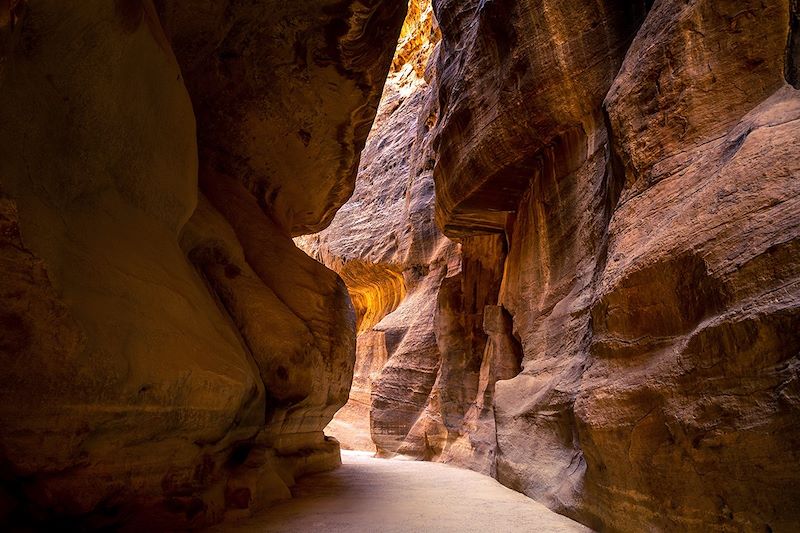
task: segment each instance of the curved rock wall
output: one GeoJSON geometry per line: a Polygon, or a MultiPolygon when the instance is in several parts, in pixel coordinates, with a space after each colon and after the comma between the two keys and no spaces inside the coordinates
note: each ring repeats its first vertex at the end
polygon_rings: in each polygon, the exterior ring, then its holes
{"type": "MultiPolygon", "coordinates": [[[[462,247],[444,237],[436,227],[434,216],[432,126],[438,115],[438,98],[428,81],[435,77],[433,62],[424,68],[439,37],[430,2],[412,0],[375,124],[365,148],[354,195],[337,214],[331,226],[319,234],[298,239],[304,249],[341,275],[347,285],[359,318],[355,374],[348,404],[337,413],[327,430],[347,448],[376,450],[380,456],[402,455],[461,464],[493,475],[495,446],[492,398],[496,378],[518,373],[519,354],[492,353],[484,358],[487,336],[484,331],[483,308],[497,302],[505,250],[505,240],[496,236],[466,240],[462,247]]],[[[502,336],[508,323],[499,309],[489,335],[502,336]]]]}
{"type": "Polygon", "coordinates": [[[352,194],[359,157],[374,118],[398,30],[405,13],[405,2],[398,0],[335,0],[288,2],[274,0],[259,2],[181,2],[174,0],[155,1],[182,68],[201,126],[198,136],[201,163],[238,179],[280,229],[293,236],[316,232],[329,224],[335,212],[352,194]]]}
{"type": "MultiPolygon", "coordinates": [[[[314,244],[318,257],[342,273],[351,293],[370,292],[358,344],[356,381],[348,404],[331,426],[349,446],[369,448],[364,420],[369,412],[371,436],[378,452],[454,463],[495,475],[500,481],[594,527],[613,530],[793,530],[797,525],[797,416],[798,321],[797,308],[798,176],[796,116],[799,98],[793,77],[796,6],[787,2],[534,2],[515,0],[462,2],[434,1],[443,39],[428,64],[425,84],[405,85],[413,96],[398,100],[391,80],[366,152],[355,197],[314,244]],[[407,261],[410,237],[389,230],[410,220],[404,205],[415,202],[411,185],[422,175],[399,154],[409,153],[434,167],[436,221],[447,236],[461,243],[448,270],[415,289],[407,261]],[[417,123],[416,137],[407,124],[417,123]]],[[[395,69],[402,64],[414,39],[406,37],[395,56],[395,69]]]]}
{"type": "Polygon", "coordinates": [[[447,235],[467,242],[489,232],[503,235],[508,242],[497,306],[485,308],[484,325],[493,354],[523,354],[519,376],[510,367],[496,386],[494,402],[498,480],[597,528],[616,530],[794,530],[798,525],[798,369],[800,319],[797,248],[800,241],[798,91],[791,86],[792,22],[790,1],[536,2],[521,0],[459,2],[433,1],[443,35],[436,64],[439,119],[435,127],[436,217],[447,235]]]}
{"type": "Polygon", "coordinates": [[[42,527],[189,528],[250,512],[286,496],[295,476],[336,466],[339,444],[323,435],[325,424],[346,446],[459,464],[487,473],[557,510],[602,530],[789,531],[799,529],[800,419],[800,94],[797,89],[798,3],[794,0],[543,0],[413,0],[408,9],[398,0],[215,2],[159,0],[13,0],[0,8],[0,523],[42,527]]]}
{"type": "Polygon", "coordinates": [[[372,131],[364,150],[353,197],[340,209],[329,228],[315,235],[296,239],[301,247],[342,276],[351,295],[359,322],[355,374],[348,404],[337,413],[328,430],[346,448],[375,449],[370,431],[380,451],[388,453],[396,450],[421,414],[435,378],[439,360],[434,325],[437,295],[443,278],[458,270],[457,247],[437,230],[433,218],[433,191],[430,140],[424,124],[436,113],[431,107],[436,100],[424,78],[424,66],[438,38],[430,2],[412,0],[372,131]],[[398,397],[412,382],[417,389],[413,398],[398,397]]]}
{"type": "Polygon", "coordinates": [[[291,235],[325,226],[349,194],[405,12],[405,4],[395,1],[263,2],[256,4],[135,0],[95,1],[31,0],[0,3],[0,309],[0,523],[33,523],[40,527],[192,527],[251,511],[288,495],[294,476],[338,465],[338,445],[321,431],[348,396],[354,357],[355,317],[342,280],[294,246],[291,235]]]}

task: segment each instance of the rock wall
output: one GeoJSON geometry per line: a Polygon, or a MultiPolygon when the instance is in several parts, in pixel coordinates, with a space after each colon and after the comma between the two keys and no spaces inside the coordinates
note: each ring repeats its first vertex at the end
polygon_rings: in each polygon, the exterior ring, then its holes
{"type": "Polygon", "coordinates": [[[337,442],[324,438],[322,430],[348,396],[354,359],[355,317],[342,279],[297,249],[290,236],[324,227],[352,190],[358,159],[372,121],[405,12],[404,2],[373,0],[242,4],[234,2],[20,0],[0,3],[0,356],[0,524],[33,524],[37,527],[164,529],[201,525],[250,512],[288,495],[295,476],[334,467],[339,461],[337,442]]]}
{"type": "MultiPolygon", "coordinates": [[[[401,454],[462,465],[496,476],[500,481],[600,530],[792,530],[797,528],[798,432],[798,301],[798,152],[796,71],[796,6],[794,2],[538,2],[514,0],[456,2],[437,0],[432,4],[443,36],[425,71],[425,82],[409,83],[393,73],[366,150],[354,199],[307,248],[344,277],[360,315],[356,377],[348,405],[330,427],[350,447],[371,448],[365,428],[368,413],[372,441],[380,455],[401,454]],[[413,184],[425,182],[432,162],[437,226],[459,245],[445,274],[435,270],[441,259],[409,252],[421,241],[440,243],[441,235],[412,225],[408,207],[420,201],[413,184]],[[420,284],[414,272],[430,272],[420,284]]],[[[400,45],[393,66],[402,69],[410,47],[400,45]]],[[[429,203],[423,213],[428,225],[433,217],[429,203]]]]}
{"type": "Polygon", "coordinates": [[[359,369],[349,405],[337,417],[341,434],[360,436],[356,446],[366,447],[364,420],[369,410],[372,438],[378,452],[455,463],[495,475],[500,481],[596,528],[615,530],[792,530],[797,528],[798,434],[798,295],[799,177],[796,74],[796,6],[794,2],[531,2],[520,0],[461,2],[433,2],[443,38],[427,67],[426,78],[399,107],[391,91],[384,98],[379,125],[371,136],[353,202],[316,241],[317,256],[337,270],[354,272],[346,281],[351,294],[369,290],[358,345],[359,369]],[[448,273],[421,289],[407,282],[413,263],[404,262],[410,242],[382,229],[404,224],[410,217],[400,206],[415,201],[410,185],[421,174],[397,155],[433,149],[436,217],[440,229],[460,245],[448,273]],[[416,138],[406,126],[417,118],[416,138]],[[425,104],[405,106],[421,94],[425,104]]]}
{"type": "Polygon", "coordinates": [[[483,312],[488,354],[509,361],[521,349],[521,371],[506,363],[494,392],[492,424],[496,425],[496,475],[500,481],[596,528],[614,530],[744,530],[790,531],[798,528],[799,436],[800,275],[797,250],[800,242],[800,141],[795,66],[796,4],[786,1],[535,2],[524,0],[467,1],[433,0],[442,35],[435,66],[439,113],[434,132],[436,216],[446,235],[460,239],[465,262],[469,261],[468,243],[496,233],[508,246],[493,256],[503,262],[498,298],[483,312]]]}
{"type": "MultiPolygon", "coordinates": [[[[458,464],[494,474],[495,437],[491,397],[496,375],[507,376],[509,368],[519,367],[518,355],[497,354],[482,364],[487,337],[482,317],[484,306],[497,303],[506,242],[496,236],[467,240],[463,246],[444,237],[436,227],[434,212],[432,126],[438,115],[438,97],[429,83],[434,76],[435,63],[427,61],[440,37],[430,2],[412,0],[374,126],[364,150],[354,195],[335,217],[330,227],[315,235],[296,239],[302,248],[341,275],[351,295],[359,322],[354,380],[347,405],[337,413],[327,430],[347,448],[373,450],[383,457],[402,455],[458,464]]],[[[506,320],[499,308],[490,333],[505,331],[506,320]]]]}
{"type": "Polygon", "coordinates": [[[326,424],[345,446],[459,464],[487,474],[569,516],[602,530],[789,531],[800,529],[800,202],[800,94],[798,87],[798,9],[797,0],[541,0],[413,0],[408,8],[398,0],[215,2],[159,0],[11,0],[0,7],[0,524],[56,528],[189,528],[252,512],[288,495],[295,476],[336,466],[339,443],[323,435],[326,424]]]}
{"type": "Polygon", "coordinates": [[[425,125],[436,112],[430,107],[436,102],[425,79],[424,66],[439,37],[430,1],[411,1],[373,129],[363,152],[354,194],[336,215],[330,227],[318,234],[296,239],[302,248],[341,275],[349,290],[357,315],[358,333],[354,379],[348,404],[337,413],[328,429],[346,448],[375,450],[370,427],[378,447],[383,453],[394,452],[421,414],[436,376],[439,361],[434,324],[437,296],[442,279],[459,269],[458,248],[437,230],[433,217],[433,188],[430,137],[425,125]],[[412,383],[419,389],[411,398],[397,396],[412,383]],[[371,399],[373,393],[388,402],[377,409],[371,399]]]}

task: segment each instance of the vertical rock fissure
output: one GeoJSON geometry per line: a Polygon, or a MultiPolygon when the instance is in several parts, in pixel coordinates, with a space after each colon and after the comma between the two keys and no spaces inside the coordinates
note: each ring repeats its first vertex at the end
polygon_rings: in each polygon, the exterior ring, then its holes
{"type": "Polygon", "coordinates": [[[439,37],[429,1],[411,0],[374,123],[362,155],[354,195],[338,212],[330,227],[318,234],[297,239],[297,243],[311,255],[340,274],[348,287],[359,319],[355,371],[348,404],[336,414],[327,431],[339,439],[344,448],[377,449],[388,454],[397,452],[423,410],[439,369],[433,324],[439,287],[455,267],[456,247],[439,233],[433,221],[433,186],[431,177],[428,118],[436,113],[425,67],[439,37]]]}

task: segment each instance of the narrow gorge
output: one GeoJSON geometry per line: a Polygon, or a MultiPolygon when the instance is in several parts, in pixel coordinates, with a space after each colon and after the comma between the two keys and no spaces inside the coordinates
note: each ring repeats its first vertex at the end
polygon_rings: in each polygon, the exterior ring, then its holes
{"type": "Polygon", "coordinates": [[[0,0],[0,529],[12,531],[169,531],[193,529],[291,531],[421,530],[401,521],[423,508],[441,518],[423,530],[560,531],[712,531],[793,532],[800,528],[800,6],[795,0],[0,0]],[[356,521],[360,498],[388,506],[399,497],[406,506],[373,510],[356,521]],[[339,448],[373,453],[344,461],[339,448]]]}

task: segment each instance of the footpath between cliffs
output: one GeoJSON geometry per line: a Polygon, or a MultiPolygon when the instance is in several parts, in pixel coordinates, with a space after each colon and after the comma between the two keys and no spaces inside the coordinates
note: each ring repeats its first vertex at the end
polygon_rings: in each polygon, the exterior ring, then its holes
{"type": "Polygon", "coordinates": [[[529,532],[546,533],[587,532],[591,530],[500,484],[492,478],[470,471],[442,464],[395,459],[391,460],[372,458],[369,452],[342,451],[342,467],[332,472],[305,477],[293,489],[294,498],[278,505],[250,519],[220,524],[213,532],[360,532],[424,532],[428,533],[443,532],[529,532]]]}

